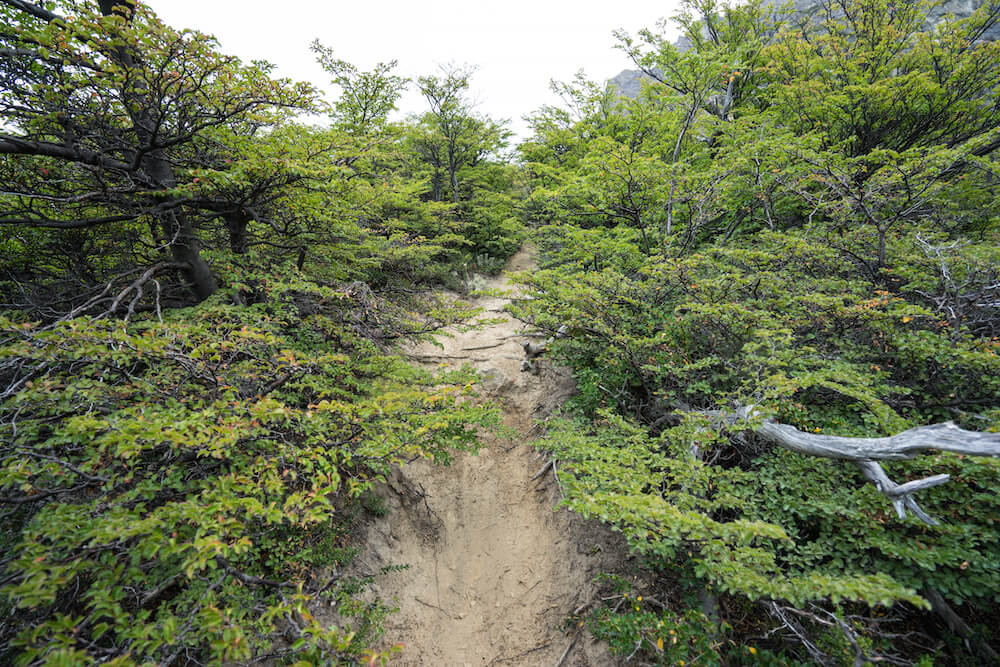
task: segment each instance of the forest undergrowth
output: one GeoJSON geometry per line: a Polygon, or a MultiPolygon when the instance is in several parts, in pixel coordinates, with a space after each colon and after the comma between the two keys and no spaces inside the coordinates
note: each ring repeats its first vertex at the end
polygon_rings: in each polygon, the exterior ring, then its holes
{"type": "Polygon", "coordinates": [[[380,513],[378,490],[408,460],[443,464],[478,448],[503,411],[473,396],[489,381],[471,368],[414,365],[404,352],[456,327],[489,326],[488,315],[442,291],[464,289],[471,274],[496,274],[530,235],[539,250],[538,269],[522,274],[510,314],[541,335],[525,362],[569,368],[577,391],[559,414],[537,426],[564,507],[620,532],[635,557],[600,583],[607,599],[569,618],[624,661],[647,664],[989,664],[997,661],[1000,584],[1000,217],[1000,44],[989,40],[1000,21],[1000,2],[985,0],[966,18],[939,17],[928,3],[893,0],[821,0],[800,13],[763,4],[686,0],[674,21],[685,37],[678,43],[658,28],[616,35],[620,50],[645,77],[634,98],[585,77],[552,85],[563,101],[530,113],[531,136],[512,149],[508,122],[480,113],[470,99],[474,68],[455,64],[409,81],[390,60],[364,72],[318,40],[312,48],[337,95],[275,76],[271,65],[228,57],[206,35],[165,25],[147,6],[129,0],[0,0],[0,662],[22,665],[373,663],[390,658],[382,639],[393,597],[369,592],[408,574],[358,569],[360,516],[380,513]],[[408,86],[424,95],[427,111],[398,120],[395,105],[408,86]]]}

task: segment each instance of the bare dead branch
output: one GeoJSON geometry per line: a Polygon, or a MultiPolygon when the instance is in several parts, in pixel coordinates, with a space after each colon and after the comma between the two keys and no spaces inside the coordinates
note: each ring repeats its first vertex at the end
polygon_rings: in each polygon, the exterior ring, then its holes
{"type": "MultiPolygon", "coordinates": [[[[951,476],[943,474],[899,484],[891,480],[877,461],[890,460],[907,460],[930,450],[946,451],[965,455],[1000,457],[1000,433],[978,432],[963,429],[950,422],[917,427],[889,437],[875,438],[846,437],[803,432],[790,425],[766,420],[752,429],[754,433],[783,448],[806,455],[853,462],[876,488],[890,499],[900,519],[905,518],[907,509],[927,524],[936,525],[937,521],[922,510],[913,497],[915,493],[948,482],[951,476]]],[[[705,411],[701,413],[717,419],[724,425],[734,426],[738,422],[758,413],[753,405],[741,408],[734,413],[725,413],[721,411],[705,411]]]]}
{"type": "Polygon", "coordinates": [[[906,460],[914,458],[918,454],[931,450],[945,451],[972,456],[1000,457],[1000,433],[975,432],[963,429],[950,422],[917,427],[892,436],[879,438],[856,438],[807,433],[785,424],[767,420],[754,432],[783,447],[807,455],[851,461],[892,460],[906,460]]]}

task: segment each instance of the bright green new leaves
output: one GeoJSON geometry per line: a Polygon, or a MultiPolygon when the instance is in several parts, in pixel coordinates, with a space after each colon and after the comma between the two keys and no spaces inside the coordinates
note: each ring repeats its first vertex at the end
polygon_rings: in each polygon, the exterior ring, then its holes
{"type": "Polygon", "coordinates": [[[998,20],[997,4],[988,2],[965,21],[944,21],[932,29],[925,29],[928,7],[926,3],[896,3],[889,0],[860,0],[849,3],[845,14],[835,2],[822,6],[818,23],[783,32],[767,49],[765,71],[770,81],[771,110],[799,133],[818,133],[829,146],[837,145],[854,158],[880,148],[902,151],[915,146],[953,145],[994,130],[1000,117],[993,103],[1000,79],[996,65],[1000,44],[981,41],[982,30],[998,20]]]}
{"type": "Polygon", "coordinates": [[[496,424],[496,413],[467,399],[473,377],[463,373],[438,378],[378,351],[363,335],[370,295],[360,290],[336,292],[303,281],[258,283],[257,306],[233,306],[214,299],[191,311],[165,313],[163,320],[127,324],[101,319],[72,319],[47,328],[3,319],[2,367],[31,369],[6,397],[0,487],[9,508],[2,525],[10,545],[3,598],[13,609],[14,644],[22,664],[116,660],[123,664],[169,661],[174,652],[195,652],[213,663],[280,654],[279,637],[296,642],[295,652],[326,661],[347,660],[367,649],[366,624],[380,612],[374,607],[353,622],[348,611],[356,582],[338,572],[338,562],[346,559],[343,511],[395,463],[421,455],[445,462],[455,450],[475,447],[477,428],[496,424]],[[336,600],[344,612],[341,628],[316,619],[309,611],[320,595],[336,600]],[[288,618],[300,629],[287,635],[288,618]]]}
{"type": "Polygon", "coordinates": [[[677,563],[691,569],[694,576],[709,582],[714,590],[743,595],[753,599],[780,599],[800,606],[811,600],[862,600],[872,604],[889,605],[900,599],[923,606],[924,602],[912,591],[884,574],[868,575],[861,569],[829,575],[818,571],[788,571],[782,554],[799,546],[781,525],[754,518],[767,513],[745,512],[755,499],[748,498],[747,489],[762,485],[776,502],[788,503],[769,485],[761,483],[760,473],[714,467],[690,455],[690,447],[713,451],[725,451],[726,441],[703,420],[689,420],[653,439],[641,429],[605,412],[591,434],[581,421],[555,422],[541,443],[557,459],[566,506],[589,517],[595,517],[621,531],[633,549],[662,564],[677,563]],[[748,517],[722,520],[716,517],[743,515],[748,517]]]}
{"type": "MultiPolygon", "coordinates": [[[[926,5],[860,0],[824,4],[816,21],[783,22],[757,4],[733,8],[711,2],[690,3],[680,20],[688,42],[680,47],[651,32],[620,36],[624,49],[651,78],[637,99],[625,100],[581,83],[571,87],[567,110],[544,109],[533,118],[536,136],[522,148],[535,186],[527,207],[538,216],[542,270],[521,278],[534,298],[516,303],[514,313],[546,330],[566,332],[550,346],[555,356],[572,367],[578,383],[577,421],[555,423],[545,443],[558,463],[567,506],[619,529],[651,567],[650,579],[661,602],[679,587],[721,596],[721,620],[756,618],[762,625],[742,633],[764,636],[782,619],[761,617],[762,601],[830,614],[877,604],[901,622],[937,593],[971,612],[993,610],[1000,588],[996,556],[997,462],[933,454],[886,466],[891,479],[902,481],[949,473],[949,483],[921,493],[920,503],[943,523],[933,527],[897,518],[885,497],[849,465],[781,451],[752,435],[753,424],[722,424],[720,415],[747,404],[802,430],[853,436],[890,435],[917,425],[954,419],[971,429],[999,429],[1000,380],[1000,284],[997,221],[997,46],[979,37],[1000,18],[996,3],[987,3],[969,19],[925,27],[926,5]]],[[[597,630],[649,661],[668,661],[645,609],[600,612],[597,630]]],[[[751,659],[725,649],[724,629],[709,629],[718,640],[693,650],[721,661],[751,659]]],[[[869,619],[853,628],[871,649],[883,627],[869,619]]],[[[799,640],[827,631],[806,611],[799,640]]],[[[674,599],[666,607],[676,620],[691,602],[674,599]]],[[[824,649],[781,659],[822,659],[824,649]]],[[[909,647],[908,658],[916,659],[925,648],[909,647]]]]}

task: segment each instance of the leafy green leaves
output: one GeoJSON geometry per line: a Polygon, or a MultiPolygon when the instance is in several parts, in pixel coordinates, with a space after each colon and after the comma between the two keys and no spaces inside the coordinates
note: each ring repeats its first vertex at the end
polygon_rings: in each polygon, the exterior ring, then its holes
{"type": "MultiPolygon", "coordinates": [[[[528,210],[545,223],[538,231],[544,269],[522,279],[533,298],[514,305],[514,314],[549,331],[564,326],[569,334],[550,346],[555,357],[572,367],[578,383],[574,421],[553,423],[544,444],[558,461],[567,506],[621,530],[665,589],[678,573],[725,600],[782,600],[802,609],[838,604],[928,608],[920,592],[946,589],[951,600],[982,608],[994,604],[1000,585],[995,565],[996,463],[935,454],[892,465],[893,478],[913,479],[948,471],[952,482],[928,491],[926,501],[947,522],[934,529],[894,517],[879,492],[844,465],[772,450],[740,424],[716,424],[709,418],[749,404],[803,430],[853,436],[883,435],[921,424],[957,419],[970,428],[996,430],[1000,388],[996,202],[997,44],[981,42],[982,30],[998,21],[993,4],[969,18],[926,28],[926,5],[863,0],[828,4],[795,25],[755,3],[737,8],[709,1],[688,3],[678,21],[687,38],[682,48],[654,31],[618,35],[624,49],[649,78],[638,97],[625,100],[584,82],[566,86],[568,110],[545,108],[534,117],[536,136],[522,148],[534,181],[528,210]]],[[[660,657],[636,610],[608,614],[603,628],[652,660],[660,657]]]]}
{"type": "Polygon", "coordinates": [[[340,323],[344,313],[365,308],[346,293],[337,294],[300,279],[269,282],[267,300],[250,308],[211,301],[194,310],[127,325],[103,319],[71,319],[49,329],[3,320],[4,347],[0,357],[5,369],[33,368],[6,398],[0,489],[16,510],[2,519],[11,544],[4,595],[16,608],[20,661],[30,665],[60,646],[71,647],[88,638],[73,660],[116,658],[124,663],[166,659],[173,651],[196,651],[211,660],[239,660],[272,652],[282,618],[297,617],[299,652],[330,657],[356,655],[367,646],[353,643],[351,628],[326,628],[308,612],[317,595],[339,595],[352,584],[348,578],[321,581],[318,566],[334,565],[310,546],[346,529],[341,512],[397,462],[418,455],[446,461],[454,450],[475,447],[477,428],[497,424],[495,412],[467,399],[471,376],[435,377],[377,351],[340,323]]]}

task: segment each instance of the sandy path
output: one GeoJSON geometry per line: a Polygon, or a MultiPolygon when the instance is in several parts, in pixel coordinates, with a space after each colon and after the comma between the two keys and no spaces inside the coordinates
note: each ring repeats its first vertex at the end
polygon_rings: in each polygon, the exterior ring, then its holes
{"type": "MultiPolygon", "coordinates": [[[[513,441],[488,437],[478,455],[459,455],[450,467],[437,467],[422,461],[401,467],[384,492],[390,513],[368,525],[366,565],[374,569],[390,564],[409,564],[409,569],[378,577],[379,594],[400,607],[386,622],[386,643],[404,645],[403,653],[391,664],[459,666],[512,665],[555,665],[575,637],[560,628],[572,611],[592,600],[597,588],[593,575],[622,563],[623,551],[612,534],[565,511],[553,511],[559,493],[550,473],[543,480],[530,481],[542,465],[530,443],[534,420],[565,399],[573,389],[570,377],[544,362],[538,375],[519,372],[523,325],[501,313],[508,298],[490,297],[475,301],[491,315],[505,318],[501,324],[443,339],[444,349],[425,344],[412,350],[413,354],[462,356],[444,361],[460,365],[467,360],[489,376],[484,385],[504,406],[504,422],[520,435],[513,441]],[[466,350],[499,342],[499,346],[483,350],[466,350]]],[[[584,633],[574,645],[564,665],[608,665],[614,662],[603,646],[591,643],[584,633]]],[[[534,255],[524,249],[512,258],[503,276],[487,281],[486,288],[507,288],[506,273],[534,268],[534,255]]],[[[427,357],[435,366],[443,359],[427,357]]]]}

